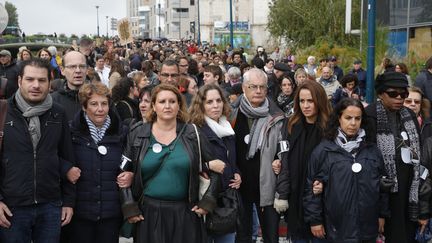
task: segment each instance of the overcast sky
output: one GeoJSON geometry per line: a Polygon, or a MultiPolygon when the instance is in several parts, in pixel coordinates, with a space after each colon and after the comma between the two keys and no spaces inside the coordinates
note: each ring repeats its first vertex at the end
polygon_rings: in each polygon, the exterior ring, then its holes
{"type": "MultiPolygon", "coordinates": [[[[22,30],[27,35],[35,34],[39,32],[46,34],[53,34],[55,31],[58,35],[63,33],[69,36],[71,33],[79,35],[86,34],[97,34],[97,12],[95,6],[99,5],[99,17],[100,35],[106,35],[106,16],[113,17],[119,19],[126,17],[126,0],[7,0],[16,6],[19,17],[19,23],[22,30]]],[[[108,20],[109,35],[112,35],[110,24],[108,20]]],[[[0,0],[4,6],[5,0],[0,0]]]]}

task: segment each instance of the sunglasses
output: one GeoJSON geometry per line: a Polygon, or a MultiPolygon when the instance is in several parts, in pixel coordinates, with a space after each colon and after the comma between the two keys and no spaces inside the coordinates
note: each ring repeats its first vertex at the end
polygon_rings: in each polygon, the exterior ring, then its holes
{"type": "Polygon", "coordinates": [[[385,92],[389,97],[393,98],[397,98],[399,96],[403,99],[407,98],[409,94],[408,92],[404,91],[405,92],[391,91],[385,91],[385,92]]]}

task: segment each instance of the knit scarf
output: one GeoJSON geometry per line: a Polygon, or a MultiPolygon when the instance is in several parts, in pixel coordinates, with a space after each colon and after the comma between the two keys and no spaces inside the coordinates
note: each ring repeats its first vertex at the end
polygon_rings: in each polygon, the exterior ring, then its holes
{"type": "Polygon", "coordinates": [[[207,116],[205,116],[205,120],[207,124],[214,133],[220,138],[221,138],[234,135],[235,134],[233,129],[232,128],[230,123],[228,122],[226,117],[224,116],[220,117],[218,122],[212,119],[207,116]]]}
{"type": "MultiPolygon", "coordinates": [[[[385,168],[390,178],[394,179],[395,183],[391,190],[392,193],[398,192],[398,186],[395,157],[396,153],[395,137],[390,128],[387,114],[381,100],[378,100],[377,105],[377,145],[383,155],[385,168]]],[[[403,107],[398,113],[402,124],[408,136],[409,146],[410,151],[412,151],[415,160],[420,161],[420,145],[419,138],[415,124],[407,108],[403,107]]],[[[420,162],[414,163],[413,161],[413,176],[409,194],[409,203],[412,205],[417,205],[418,201],[418,193],[420,181],[419,175],[420,169],[420,162]]]]}
{"type": "Polygon", "coordinates": [[[39,116],[43,115],[47,110],[51,109],[53,103],[52,98],[50,94],[48,94],[44,101],[36,105],[30,105],[22,96],[19,88],[15,94],[15,100],[18,108],[22,113],[23,117],[24,117],[29,121],[28,125],[28,129],[32,142],[34,151],[36,149],[39,141],[41,137],[41,129],[39,116]]]}
{"type": "Polygon", "coordinates": [[[346,135],[341,129],[339,126],[337,136],[335,139],[335,143],[337,144],[345,150],[355,156],[359,147],[365,136],[365,130],[361,128],[360,129],[357,134],[356,138],[353,140],[349,140],[346,135]]]}
{"type": "Polygon", "coordinates": [[[286,95],[282,92],[278,95],[277,99],[277,103],[280,109],[281,108],[284,112],[286,117],[287,117],[293,113],[293,108],[294,104],[293,99],[293,95],[286,95]]]}
{"type": "Polygon", "coordinates": [[[251,105],[246,96],[242,95],[239,97],[240,101],[240,109],[243,114],[248,118],[253,120],[252,126],[250,130],[249,143],[249,150],[246,156],[246,159],[252,159],[259,148],[260,149],[262,144],[264,133],[263,129],[267,121],[267,117],[269,116],[269,102],[267,98],[265,100],[263,104],[259,107],[255,108],[251,105]]]}
{"type": "Polygon", "coordinates": [[[111,120],[109,115],[107,115],[107,116],[104,123],[101,128],[99,128],[91,121],[86,113],[84,113],[85,118],[88,126],[89,128],[90,134],[95,143],[98,144],[103,138],[105,134],[111,123],[111,120]]]}

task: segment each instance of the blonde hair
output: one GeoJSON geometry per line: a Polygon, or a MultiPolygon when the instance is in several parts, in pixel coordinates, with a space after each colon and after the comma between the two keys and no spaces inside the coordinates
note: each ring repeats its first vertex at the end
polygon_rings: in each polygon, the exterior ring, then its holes
{"type": "Polygon", "coordinates": [[[182,122],[187,122],[188,118],[188,116],[186,108],[186,103],[184,98],[181,94],[177,87],[174,86],[169,84],[161,84],[157,86],[152,90],[150,108],[147,112],[145,116],[146,121],[150,123],[152,123],[156,121],[157,115],[153,108],[155,104],[158,94],[163,91],[170,91],[175,94],[177,98],[177,102],[179,103],[179,110],[177,115],[177,119],[182,122]]]}

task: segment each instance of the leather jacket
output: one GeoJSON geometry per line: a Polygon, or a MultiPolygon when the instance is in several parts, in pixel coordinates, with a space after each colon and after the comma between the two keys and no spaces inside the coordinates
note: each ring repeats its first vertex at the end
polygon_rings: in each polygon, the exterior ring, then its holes
{"type": "MultiPolygon", "coordinates": [[[[190,159],[189,187],[188,192],[188,202],[191,208],[196,205],[201,208],[211,213],[216,206],[216,201],[220,186],[220,179],[218,174],[209,170],[205,162],[215,159],[210,150],[209,142],[203,134],[200,134],[200,138],[203,167],[203,170],[209,174],[210,180],[210,185],[208,189],[201,200],[198,199],[199,191],[199,165],[200,161],[199,156],[197,139],[194,127],[190,124],[181,123],[177,121],[177,135],[185,124],[186,127],[179,140],[185,148],[190,159]]],[[[150,141],[152,124],[148,123],[139,122],[131,127],[127,140],[127,144],[123,155],[132,160],[133,166],[134,178],[131,187],[133,197],[136,203],[128,206],[122,205],[124,219],[141,214],[138,204],[143,195],[143,181],[141,175],[141,162],[144,158],[150,141]]]]}

